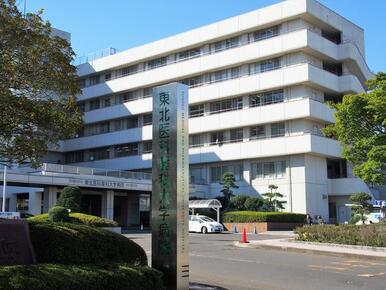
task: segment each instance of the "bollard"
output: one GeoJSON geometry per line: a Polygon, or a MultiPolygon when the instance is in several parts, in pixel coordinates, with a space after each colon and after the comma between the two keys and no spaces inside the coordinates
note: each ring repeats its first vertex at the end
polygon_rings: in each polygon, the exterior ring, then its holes
{"type": "Polygon", "coordinates": [[[238,233],[236,225],[234,225],[233,228],[233,233],[238,233]]]}
{"type": "Polygon", "coordinates": [[[257,234],[256,226],[254,226],[254,229],[253,234],[257,234]]]}

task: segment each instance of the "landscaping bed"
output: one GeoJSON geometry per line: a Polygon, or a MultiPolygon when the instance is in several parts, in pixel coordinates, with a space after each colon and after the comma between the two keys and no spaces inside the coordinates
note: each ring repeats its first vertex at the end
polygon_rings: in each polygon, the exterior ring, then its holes
{"type": "Polygon", "coordinates": [[[318,225],[308,226],[296,229],[296,240],[300,241],[341,244],[376,247],[386,247],[386,224],[374,224],[372,225],[318,225]]]}
{"type": "Polygon", "coordinates": [[[225,227],[228,231],[233,231],[236,226],[237,231],[242,232],[245,226],[247,232],[252,232],[256,229],[256,232],[260,232],[280,230],[292,230],[304,224],[305,214],[300,214],[281,212],[267,212],[245,211],[232,211],[223,213],[222,220],[225,227]]]}

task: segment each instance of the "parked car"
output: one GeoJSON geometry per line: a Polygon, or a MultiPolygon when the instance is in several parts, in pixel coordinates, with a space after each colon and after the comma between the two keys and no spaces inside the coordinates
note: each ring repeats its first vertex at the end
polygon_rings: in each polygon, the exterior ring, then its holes
{"type": "Polygon", "coordinates": [[[189,232],[200,232],[204,234],[212,232],[223,232],[224,230],[223,226],[219,223],[212,219],[206,216],[200,215],[190,215],[189,218],[189,232]]]}

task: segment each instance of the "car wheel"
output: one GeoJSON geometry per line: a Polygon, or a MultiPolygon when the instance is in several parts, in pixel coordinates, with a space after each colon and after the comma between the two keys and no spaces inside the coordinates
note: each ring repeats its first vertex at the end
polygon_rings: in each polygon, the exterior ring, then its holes
{"type": "Polygon", "coordinates": [[[203,234],[207,234],[208,232],[207,228],[206,227],[202,227],[201,233],[202,231],[203,234]]]}

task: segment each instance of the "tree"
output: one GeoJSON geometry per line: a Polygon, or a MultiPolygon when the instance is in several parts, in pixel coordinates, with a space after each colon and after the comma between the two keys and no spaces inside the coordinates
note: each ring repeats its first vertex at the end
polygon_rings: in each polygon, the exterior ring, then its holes
{"type": "Polygon", "coordinates": [[[64,187],[64,188],[56,202],[56,206],[60,206],[71,210],[71,212],[80,212],[81,210],[81,191],[79,187],[67,186],[68,187],[64,187]]]}
{"type": "Polygon", "coordinates": [[[80,91],[77,81],[76,68],[71,64],[74,54],[68,42],[62,38],[53,36],[50,23],[42,21],[40,10],[37,14],[29,13],[24,16],[18,11],[14,0],[0,0],[0,119],[0,155],[4,163],[17,163],[30,162],[35,166],[39,164],[42,156],[46,154],[49,146],[55,147],[60,139],[73,137],[82,124],[82,116],[76,102],[76,96],[80,91]]]}
{"type": "Polygon", "coordinates": [[[283,196],[281,193],[277,192],[278,187],[275,185],[272,184],[268,186],[269,190],[269,192],[263,193],[262,196],[264,196],[264,203],[267,208],[268,211],[276,211],[279,209],[284,209],[283,203],[284,205],[285,201],[281,201],[277,199],[280,198],[284,197],[283,196]]]}
{"type": "Polygon", "coordinates": [[[386,183],[386,73],[378,73],[374,79],[367,82],[368,86],[368,92],[354,95],[347,95],[343,97],[342,103],[332,105],[336,110],[336,124],[326,128],[324,131],[325,135],[337,138],[343,146],[343,156],[354,165],[354,174],[367,182],[375,184],[381,185],[386,183]]]}
{"type": "Polygon", "coordinates": [[[233,173],[229,172],[225,172],[222,177],[220,183],[222,186],[221,192],[222,192],[224,197],[228,202],[229,205],[230,198],[234,195],[233,194],[232,188],[238,188],[238,187],[235,183],[235,178],[233,173]]]}
{"type": "Polygon", "coordinates": [[[368,202],[372,199],[370,195],[364,192],[361,192],[353,194],[350,197],[351,202],[353,203],[352,210],[354,213],[354,215],[358,215],[363,224],[364,224],[367,219],[368,218],[364,215],[371,213],[372,207],[372,205],[368,202]]]}
{"type": "Polygon", "coordinates": [[[263,204],[263,202],[261,198],[255,197],[251,197],[250,195],[245,201],[245,202],[244,206],[245,210],[254,211],[258,211],[261,207],[263,204]]]}
{"type": "Polygon", "coordinates": [[[240,211],[245,209],[245,201],[247,200],[248,196],[246,195],[235,195],[231,200],[232,207],[240,211]]]}

